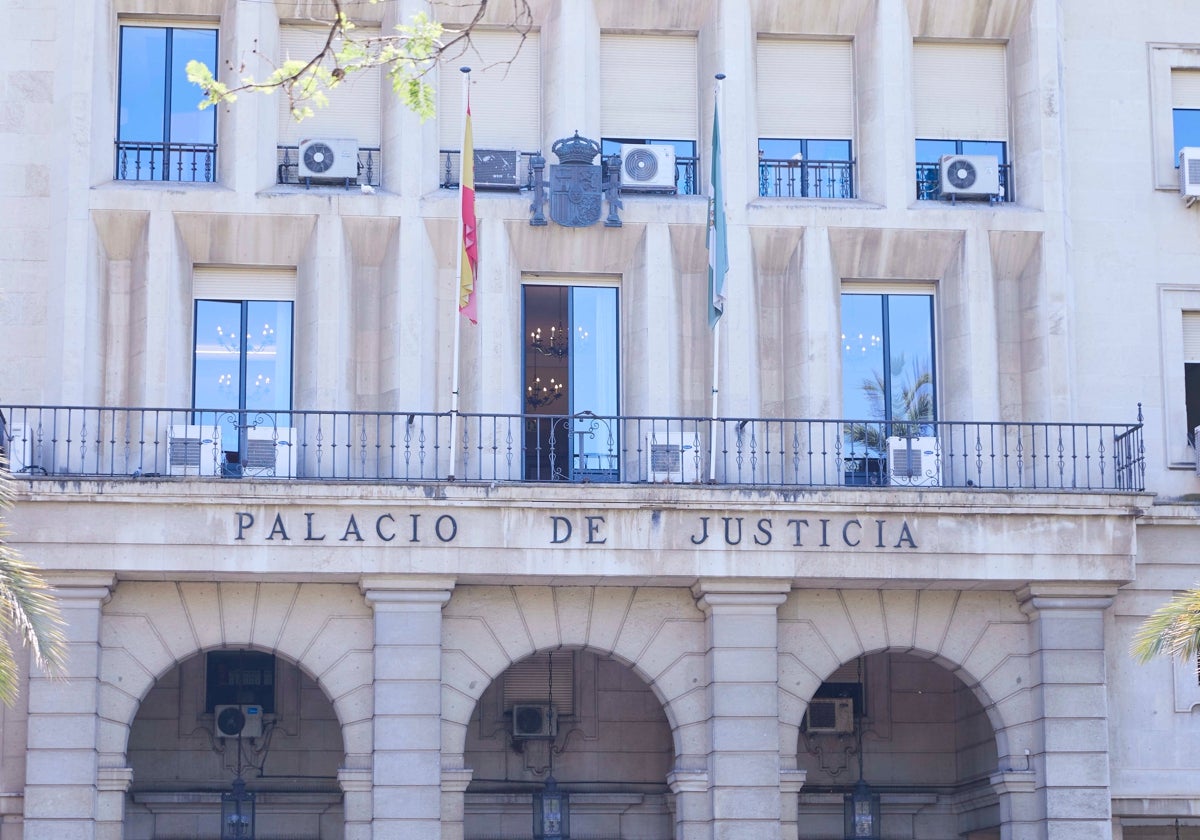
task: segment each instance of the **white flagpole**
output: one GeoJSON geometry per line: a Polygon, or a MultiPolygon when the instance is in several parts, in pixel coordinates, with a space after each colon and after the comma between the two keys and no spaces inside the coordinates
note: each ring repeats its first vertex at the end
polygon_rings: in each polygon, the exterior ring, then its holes
{"type": "MultiPolygon", "coordinates": [[[[464,254],[464,221],[460,194],[456,244],[456,270],[453,301],[453,322],[452,389],[450,409],[450,461],[447,479],[452,480],[456,477],[458,457],[457,439],[458,427],[460,348],[462,314],[459,310],[462,280],[462,265],[464,254]]],[[[467,111],[469,107],[469,76],[471,69],[465,66],[460,68],[463,80],[462,119],[460,150],[460,193],[464,188],[461,174],[463,170],[462,155],[465,150],[467,119],[467,111]]]]}
{"type": "MultiPolygon", "coordinates": [[[[719,345],[721,322],[719,317],[713,327],[713,351],[712,355],[711,392],[709,482],[716,483],[717,426],[719,386],[719,345]]],[[[715,75],[714,92],[714,121],[718,119],[721,81],[725,78],[725,74],[719,73],[715,75]]],[[[714,204],[713,210],[714,216],[718,209],[714,204]]],[[[709,153],[716,155],[715,149],[709,153]]],[[[715,219],[710,223],[715,225],[715,219]]],[[[722,213],[724,208],[719,208],[722,213]]]]}

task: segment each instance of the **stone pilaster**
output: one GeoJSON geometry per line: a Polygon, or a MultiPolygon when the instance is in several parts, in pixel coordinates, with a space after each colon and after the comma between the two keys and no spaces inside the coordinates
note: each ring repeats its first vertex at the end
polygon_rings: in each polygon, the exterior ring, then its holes
{"type": "Polygon", "coordinates": [[[668,774],[667,780],[674,799],[674,813],[675,837],[681,840],[704,840],[711,837],[711,820],[712,814],[708,795],[708,773],[704,771],[674,770],[668,774]]]}
{"type": "Polygon", "coordinates": [[[373,575],[362,580],[361,587],[375,614],[374,753],[372,764],[372,836],[400,840],[427,840],[441,836],[442,791],[441,744],[441,610],[450,597],[454,582],[448,578],[405,578],[373,575]]]}
{"type": "MultiPolygon", "coordinates": [[[[50,575],[65,623],[66,647],[66,680],[51,679],[41,672],[31,673],[28,688],[28,730],[23,840],[102,840],[113,835],[99,830],[98,826],[120,825],[124,791],[121,784],[101,784],[97,741],[101,611],[111,594],[114,577],[106,574],[50,575]]],[[[112,780],[111,768],[106,768],[104,779],[112,780]]]]}
{"type": "Polygon", "coordinates": [[[1040,713],[1031,760],[1036,779],[1031,809],[1024,807],[1019,793],[1010,794],[1011,840],[1109,840],[1112,835],[1104,629],[1104,615],[1115,595],[1115,587],[1105,585],[1061,584],[1036,584],[1019,591],[1023,611],[1030,616],[1032,649],[1033,707],[1040,713]]]}
{"type": "Polygon", "coordinates": [[[782,816],[778,706],[777,608],[784,601],[791,584],[785,581],[702,580],[693,590],[707,618],[710,713],[709,794],[711,803],[713,836],[726,840],[779,840],[782,816]]]}
{"type": "Polygon", "coordinates": [[[442,827],[441,840],[464,840],[465,805],[464,795],[473,775],[473,769],[462,767],[442,768],[442,827]]]}
{"type": "Polygon", "coordinates": [[[798,795],[806,780],[807,771],[799,769],[782,769],[780,773],[781,811],[781,840],[797,840],[798,836],[799,802],[798,795]]]}
{"type": "Polygon", "coordinates": [[[343,793],[344,825],[344,840],[372,840],[371,816],[372,812],[372,771],[367,767],[355,767],[347,766],[338,769],[337,778],[343,793]]]}

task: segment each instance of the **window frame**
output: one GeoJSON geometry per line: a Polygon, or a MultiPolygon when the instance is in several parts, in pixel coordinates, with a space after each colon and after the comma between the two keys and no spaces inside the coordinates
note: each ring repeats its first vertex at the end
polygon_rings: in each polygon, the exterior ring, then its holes
{"type": "Polygon", "coordinates": [[[1149,43],[1150,95],[1153,187],[1158,190],[1179,191],[1178,163],[1174,154],[1174,118],[1172,70],[1200,70],[1200,45],[1149,43]]]}
{"type": "MultiPolygon", "coordinates": [[[[178,141],[171,139],[173,77],[171,67],[175,31],[200,31],[212,33],[213,43],[212,68],[218,68],[220,60],[221,32],[219,20],[190,21],[152,18],[122,18],[117,21],[116,34],[116,88],[114,120],[114,156],[113,179],[119,181],[187,183],[215,183],[217,179],[217,150],[219,143],[219,129],[216,108],[209,109],[210,113],[212,142],[208,143],[178,141]],[[164,138],[159,140],[145,140],[122,137],[123,80],[125,76],[125,42],[124,33],[126,29],[146,29],[161,30],[166,33],[164,57],[163,99],[160,104],[164,138]],[[210,146],[211,163],[205,178],[181,179],[177,180],[163,177],[137,178],[120,177],[122,143],[143,146],[158,146],[169,150],[172,145],[200,147],[210,146]]],[[[197,88],[197,103],[202,98],[197,88]]]]}
{"type": "Polygon", "coordinates": [[[1197,449],[1188,444],[1188,436],[1185,394],[1185,356],[1183,338],[1183,312],[1200,312],[1200,287],[1161,283],[1159,287],[1160,305],[1160,321],[1162,381],[1163,431],[1165,444],[1163,448],[1167,468],[1193,470],[1197,462],[1197,449]]]}

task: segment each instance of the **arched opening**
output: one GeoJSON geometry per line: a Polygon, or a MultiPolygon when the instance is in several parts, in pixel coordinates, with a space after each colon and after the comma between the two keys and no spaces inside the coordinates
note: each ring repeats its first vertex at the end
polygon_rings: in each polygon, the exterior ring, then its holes
{"type": "Polygon", "coordinates": [[[559,649],[537,653],[512,665],[483,692],[470,719],[466,741],[465,764],[474,772],[465,796],[465,840],[512,840],[531,836],[533,794],[542,789],[551,773],[570,798],[571,836],[607,840],[671,840],[673,832],[667,777],[674,763],[673,734],[659,699],[635,671],[612,656],[585,649],[559,649]]]}
{"type": "Polygon", "coordinates": [[[256,836],[305,840],[340,840],[343,836],[343,805],[337,774],[345,759],[341,728],[333,706],[321,687],[295,664],[279,655],[253,650],[218,649],[192,656],[161,675],[142,701],[131,726],[127,757],[134,776],[125,804],[125,840],[215,840],[221,836],[221,793],[228,793],[239,771],[248,791],[255,794],[256,836]],[[244,713],[239,738],[232,735],[229,714],[221,724],[220,713],[231,706],[244,713]]]}
{"type": "Polygon", "coordinates": [[[910,652],[871,653],[841,666],[823,682],[810,701],[799,735],[798,766],[808,774],[799,796],[799,839],[845,837],[845,798],[862,776],[878,799],[880,825],[872,835],[901,840],[1000,840],[1000,803],[989,777],[997,771],[997,737],[984,707],[970,687],[940,663],[910,652]]]}

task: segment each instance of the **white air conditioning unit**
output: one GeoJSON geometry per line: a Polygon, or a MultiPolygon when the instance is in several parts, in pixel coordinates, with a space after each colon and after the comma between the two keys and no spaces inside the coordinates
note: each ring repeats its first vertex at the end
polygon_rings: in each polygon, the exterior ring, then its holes
{"type": "Polygon", "coordinates": [[[300,140],[299,153],[298,174],[301,179],[332,180],[355,180],[358,176],[358,141],[354,138],[313,138],[300,140]]]}
{"type": "Polygon", "coordinates": [[[514,150],[476,149],[474,153],[474,184],[476,189],[517,190],[522,186],[519,171],[520,153],[514,150]]]}
{"type": "Polygon", "coordinates": [[[1182,147],[1179,153],[1179,159],[1180,195],[1185,198],[1194,199],[1200,197],[1200,147],[1182,147]]]}
{"type": "Polygon", "coordinates": [[[854,711],[852,698],[814,698],[809,703],[806,715],[806,731],[812,733],[846,734],[854,732],[854,711]]]}
{"type": "Polygon", "coordinates": [[[683,436],[669,434],[664,436],[649,435],[646,440],[647,465],[646,470],[647,480],[652,483],[695,483],[699,480],[701,456],[694,437],[685,443],[683,436]]]}
{"type": "Polygon", "coordinates": [[[557,716],[555,710],[549,706],[517,704],[512,709],[512,733],[514,738],[524,739],[551,738],[557,734],[557,716]]]}
{"type": "Polygon", "coordinates": [[[263,711],[261,706],[255,705],[217,705],[214,710],[215,733],[218,738],[258,738],[263,736],[263,711]]]}
{"type": "Polygon", "coordinates": [[[676,164],[674,147],[665,145],[645,145],[623,144],[621,148],[621,167],[620,188],[625,191],[676,192],[676,164]]]}
{"type": "Polygon", "coordinates": [[[296,471],[295,429],[285,427],[259,426],[247,430],[246,451],[243,466],[243,476],[295,477],[296,471]]]}
{"type": "Polygon", "coordinates": [[[940,486],[940,454],[937,437],[887,437],[886,449],[889,484],[901,486],[940,486]]]}
{"type": "Polygon", "coordinates": [[[1000,195],[999,170],[999,159],[993,155],[943,155],[939,161],[941,196],[989,198],[1000,195]]]}
{"type": "Polygon", "coordinates": [[[189,475],[212,476],[218,473],[222,456],[220,426],[184,425],[173,425],[169,427],[168,450],[168,475],[189,475]]]}
{"type": "Polygon", "coordinates": [[[15,424],[7,426],[4,439],[0,440],[7,458],[7,469],[12,474],[31,474],[43,472],[35,459],[35,451],[34,430],[22,424],[15,424]]]}

